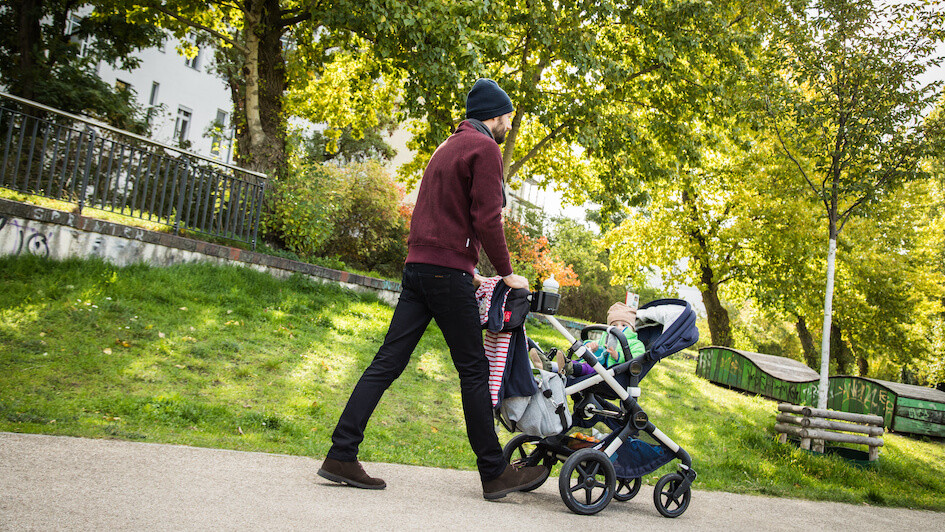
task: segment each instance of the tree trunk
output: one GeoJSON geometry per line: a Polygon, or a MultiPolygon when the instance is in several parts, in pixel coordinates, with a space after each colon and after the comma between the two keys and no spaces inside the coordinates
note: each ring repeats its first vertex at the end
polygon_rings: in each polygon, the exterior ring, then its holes
{"type": "Polygon", "coordinates": [[[862,356],[857,356],[856,360],[858,368],[858,375],[862,377],[868,376],[869,368],[869,364],[867,359],[862,356]]]}
{"type": "Polygon", "coordinates": [[[702,271],[703,285],[708,287],[701,291],[703,299],[706,309],[711,341],[713,345],[728,347],[734,347],[734,343],[732,338],[730,322],[727,310],[723,306],[718,295],[718,284],[711,281],[707,283],[705,279],[707,278],[711,280],[712,274],[711,268],[707,267],[703,267],[702,271]]]}
{"type": "Polygon", "coordinates": [[[682,201],[686,208],[692,224],[689,234],[690,240],[698,246],[699,254],[698,261],[700,265],[700,289],[706,309],[711,340],[714,346],[734,347],[730,322],[727,310],[723,306],[718,295],[719,283],[716,279],[715,273],[710,263],[711,254],[707,240],[703,234],[699,225],[700,218],[697,212],[695,193],[687,187],[683,187],[682,201]]]}
{"type": "Polygon", "coordinates": [[[836,366],[836,374],[849,375],[850,371],[851,358],[849,350],[844,341],[841,327],[835,323],[831,323],[831,347],[830,352],[836,366]]]}
{"type": "Polygon", "coordinates": [[[38,51],[42,48],[41,43],[42,36],[40,23],[43,15],[42,0],[24,0],[13,3],[18,27],[16,40],[17,56],[17,68],[21,73],[11,87],[12,93],[27,99],[35,99],[35,93],[33,89],[39,80],[39,71],[38,64],[41,59],[38,55],[38,51]]]}
{"type": "Polygon", "coordinates": [[[245,87],[242,91],[235,89],[231,80],[231,93],[242,95],[236,106],[235,113],[238,126],[236,137],[238,144],[237,161],[241,166],[273,176],[283,171],[286,163],[285,144],[285,128],[282,99],[287,86],[285,67],[281,41],[282,31],[279,2],[275,0],[257,0],[245,11],[244,30],[248,52],[242,71],[245,87]]]}
{"type": "Polygon", "coordinates": [[[807,365],[812,368],[817,365],[817,354],[815,344],[812,336],[807,326],[806,321],[802,315],[797,317],[796,327],[803,351],[804,360],[807,365]]]}
{"type": "Polygon", "coordinates": [[[821,363],[818,393],[818,408],[825,409],[827,405],[829,382],[830,346],[830,337],[832,314],[832,303],[834,287],[836,244],[835,220],[831,218],[830,223],[830,235],[827,262],[827,277],[825,295],[823,331],[821,346],[821,363]]]}

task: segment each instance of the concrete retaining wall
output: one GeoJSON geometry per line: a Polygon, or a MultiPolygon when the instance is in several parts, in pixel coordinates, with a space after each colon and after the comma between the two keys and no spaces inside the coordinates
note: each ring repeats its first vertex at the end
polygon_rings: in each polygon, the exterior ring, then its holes
{"type": "Polygon", "coordinates": [[[4,199],[0,199],[0,255],[15,255],[29,253],[59,260],[71,257],[97,257],[120,266],[141,262],[156,266],[163,266],[196,261],[207,261],[245,266],[282,278],[298,273],[319,281],[337,283],[350,289],[375,293],[382,301],[395,306],[402,286],[398,283],[334,270],[310,264],[168,234],[103,221],[67,212],[4,199]]]}

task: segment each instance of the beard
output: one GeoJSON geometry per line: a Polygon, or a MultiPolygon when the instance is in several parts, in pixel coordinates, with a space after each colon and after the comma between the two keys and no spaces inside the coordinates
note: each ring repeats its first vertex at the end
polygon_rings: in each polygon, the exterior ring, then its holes
{"type": "Polygon", "coordinates": [[[499,123],[495,127],[491,128],[492,135],[497,144],[502,144],[506,138],[506,134],[507,130],[505,130],[499,123]]]}

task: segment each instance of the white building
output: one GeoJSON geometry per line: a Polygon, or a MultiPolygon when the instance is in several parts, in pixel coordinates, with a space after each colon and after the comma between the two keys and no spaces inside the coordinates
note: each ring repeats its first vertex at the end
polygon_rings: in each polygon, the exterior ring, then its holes
{"type": "Polygon", "coordinates": [[[99,64],[98,73],[102,80],[119,87],[127,87],[135,91],[139,103],[148,109],[151,138],[162,143],[184,147],[190,151],[228,163],[232,162],[232,145],[233,131],[231,120],[233,108],[230,91],[222,79],[209,70],[214,57],[211,49],[201,48],[195,58],[188,58],[176,51],[180,42],[170,37],[163,47],[139,51],[137,55],[141,60],[140,66],[132,71],[116,70],[106,63],[99,64]]]}

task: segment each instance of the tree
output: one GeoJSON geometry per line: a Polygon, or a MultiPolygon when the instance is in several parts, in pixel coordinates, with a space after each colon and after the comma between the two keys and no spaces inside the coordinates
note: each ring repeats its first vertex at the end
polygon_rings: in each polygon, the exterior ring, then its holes
{"type": "Polygon", "coordinates": [[[131,25],[122,18],[93,12],[76,24],[75,13],[98,6],[98,2],[23,0],[0,10],[0,81],[12,94],[72,113],[89,115],[118,127],[140,133],[147,128],[140,109],[136,106],[134,96],[130,91],[109,86],[98,77],[95,68],[100,61],[124,68],[133,68],[138,62],[131,52],[160,44],[164,34],[150,25],[131,25]]]}
{"type": "MultiPolygon", "coordinates": [[[[241,165],[272,175],[286,170],[286,91],[301,91],[305,96],[293,95],[294,103],[304,100],[340,102],[347,99],[349,105],[334,105],[324,120],[332,130],[343,131],[350,126],[358,137],[363,123],[374,124],[370,111],[359,108],[353,113],[347,111],[360,101],[388,98],[383,105],[391,106],[390,94],[397,94],[406,112],[418,109],[418,101],[440,102],[433,88],[458,84],[459,72],[469,70],[477,61],[477,25],[486,18],[488,6],[477,2],[428,0],[331,0],[323,2],[288,0],[254,0],[238,3],[224,1],[198,2],[191,0],[109,1],[112,11],[126,13],[131,21],[153,23],[172,30],[177,37],[214,46],[219,72],[230,86],[235,108],[237,159],[241,165]],[[356,58],[367,58],[355,69],[346,71],[346,85],[319,82],[319,77],[330,76],[332,63],[348,66],[356,58]],[[401,72],[410,72],[402,93],[389,90],[405,78],[401,72]]],[[[303,116],[312,110],[300,104],[298,112],[303,116]]]]}
{"type": "Polygon", "coordinates": [[[875,5],[872,0],[819,0],[789,4],[777,18],[778,29],[770,40],[772,84],[767,96],[771,127],[775,130],[785,156],[794,163],[797,172],[823,206],[827,220],[828,248],[818,407],[826,407],[837,237],[859,207],[882,200],[896,184],[919,177],[918,163],[927,147],[920,118],[933,101],[937,84],[918,88],[915,77],[940,60],[930,58],[942,24],[942,15],[916,2],[891,6],[875,5]]]}
{"type": "Polygon", "coordinates": [[[402,168],[402,175],[415,182],[433,150],[462,118],[465,92],[477,77],[493,77],[509,94],[517,110],[503,148],[506,179],[514,185],[516,179],[532,178],[541,185],[552,183],[574,203],[596,193],[611,206],[634,197],[635,183],[644,175],[666,170],[655,155],[663,142],[674,142],[692,112],[720,94],[719,90],[744,62],[745,49],[754,45],[750,13],[757,6],[727,1],[708,3],[580,1],[545,2],[529,0],[522,2],[505,1],[493,5],[486,25],[493,28],[500,46],[483,49],[480,68],[468,71],[461,86],[444,87],[448,100],[427,101],[423,107],[425,119],[410,147],[418,152],[416,160],[402,168]],[[659,129],[660,137],[647,134],[659,129]]]}
{"type": "Polygon", "coordinates": [[[628,219],[605,235],[604,243],[611,251],[611,264],[616,278],[628,277],[641,284],[648,276],[657,275],[671,285],[693,285],[700,290],[706,308],[711,339],[714,345],[734,346],[729,314],[722,301],[721,290],[741,275],[752,257],[749,243],[757,227],[753,219],[758,185],[751,177],[759,173],[751,165],[749,144],[738,138],[735,118],[716,116],[717,123],[699,122],[691,123],[691,132],[686,149],[688,153],[675,171],[644,183],[640,190],[650,200],[643,205],[631,209],[628,219]]]}

